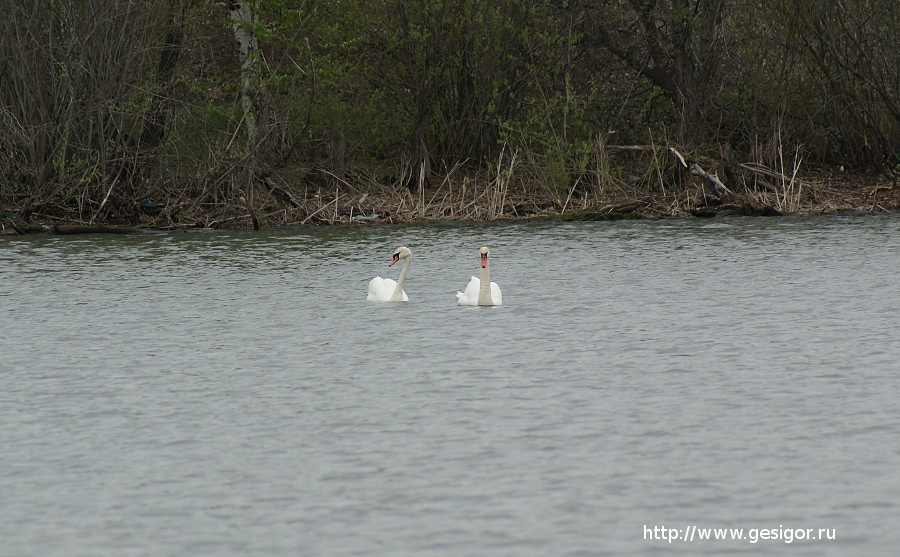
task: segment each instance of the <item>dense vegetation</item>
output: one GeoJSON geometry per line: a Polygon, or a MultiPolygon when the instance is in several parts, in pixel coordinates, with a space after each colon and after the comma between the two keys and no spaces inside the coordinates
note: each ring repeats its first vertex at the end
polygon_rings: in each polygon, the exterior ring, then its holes
{"type": "Polygon", "coordinates": [[[485,219],[585,209],[624,199],[636,201],[645,213],[683,214],[728,203],[792,211],[820,204],[840,185],[822,179],[830,170],[865,171],[889,185],[900,160],[900,5],[897,0],[547,0],[527,3],[511,0],[236,0],[214,3],[185,0],[0,0],[2,39],[0,46],[0,205],[4,223],[49,222],[224,226],[291,223],[348,222],[351,217],[379,213],[382,219],[447,218],[485,219]]]}

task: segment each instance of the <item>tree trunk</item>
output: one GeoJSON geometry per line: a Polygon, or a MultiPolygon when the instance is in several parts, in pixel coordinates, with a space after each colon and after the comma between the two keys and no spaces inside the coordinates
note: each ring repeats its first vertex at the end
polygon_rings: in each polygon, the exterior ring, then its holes
{"type": "Polygon", "coordinates": [[[168,98],[183,43],[185,17],[185,5],[173,3],[171,16],[161,52],[156,74],[156,79],[159,89],[154,99],[153,106],[144,124],[139,141],[142,150],[155,149],[161,144],[165,129],[167,112],[169,104],[168,98]]]}
{"type": "Polygon", "coordinates": [[[243,110],[243,123],[250,146],[256,142],[259,111],[259,104],[257,99],[259,79],[261,74],[259,63],[259,43],[253,28],[258,20],[254,0],[230,0],[229,5],[234,33],[241,69],[241,103],[243,110]]]}

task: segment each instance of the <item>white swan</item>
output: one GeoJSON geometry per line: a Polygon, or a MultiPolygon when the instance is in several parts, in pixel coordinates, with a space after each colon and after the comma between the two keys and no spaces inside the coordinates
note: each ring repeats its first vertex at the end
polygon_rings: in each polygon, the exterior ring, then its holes
{"type": "Polygon", "coordinates": [[[481,247],[479,251],[480,269],[480,278],[473,275],[464,292],[457,292],[458,305],[486,306],[502,305],[502,296],[500,288],[496,283],[490,281],[489,261],[490,251],[488,247],[481,247]]]}
{"type": "Polygon", "coordinates": [[[393,279],[384,279],[378,276],[372,279],[369,284],[367,301],[374,302],[391,302],[408,301],[408,296],[402,289],[405,278],[409,268],[412,254],[410,250],[406,247],[400,247],[395,250],[389,267],[402,259],[404,263],[396,283],[393,279]]]}

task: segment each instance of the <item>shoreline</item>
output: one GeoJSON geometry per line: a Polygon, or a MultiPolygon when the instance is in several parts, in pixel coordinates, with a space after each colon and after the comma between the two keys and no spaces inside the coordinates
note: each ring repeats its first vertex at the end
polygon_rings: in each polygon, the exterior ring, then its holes
{"type": "Polygon", "coordinates": [[[900,187],[885,174],[837,172],[799,181],[793,191],[757,190],[717,194],[694,184],[679,191],[655,192],[619,189],[619,195],[594,195],[571,190],[565,199],[518,190],[500,192],[486,184],[480,189],[471,186],[471,195],[467,198],[464,181],[461,197],[452,184],[442,192],[445,184],[433,190],[414,192],[404,189],[379,196],[363,188],[355,190],[344,182],[344,192],[338,187],[330,198],[321,196],[289,206],[271,194],[255,206],[245,200],[206,206],[181,200],[177,203],[144,201],[131,207],[130,214],[113,214],[105,218],[82,219],[65,213],[69,209],[57,207],[57,211],[36,211],[25,207],[3,206],[1,235],[119,233],[180,230],[249,230],[333,226],[370,226],[419,223],[483,223],[509,221],[554,220],[560,221],[682,218],[725,218],[729,216],[764,216],[892,213],[900,211],[900,187]]]}

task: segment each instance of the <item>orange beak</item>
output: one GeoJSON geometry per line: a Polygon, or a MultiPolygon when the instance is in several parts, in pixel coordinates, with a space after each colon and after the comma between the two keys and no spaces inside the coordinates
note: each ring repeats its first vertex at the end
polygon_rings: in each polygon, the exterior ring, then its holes
{"type": "Polygon", "coordinates": [[[486,254],[482,254],[480,255],[481,267],[484,268],[487,266],[487,256],[486,254]]]}
{"type": "Polygon", "coordinates": [[[389,267],[396,263],[399,259],[399,254],[394,254],[392,260],[389,264],[389,267]]]}

